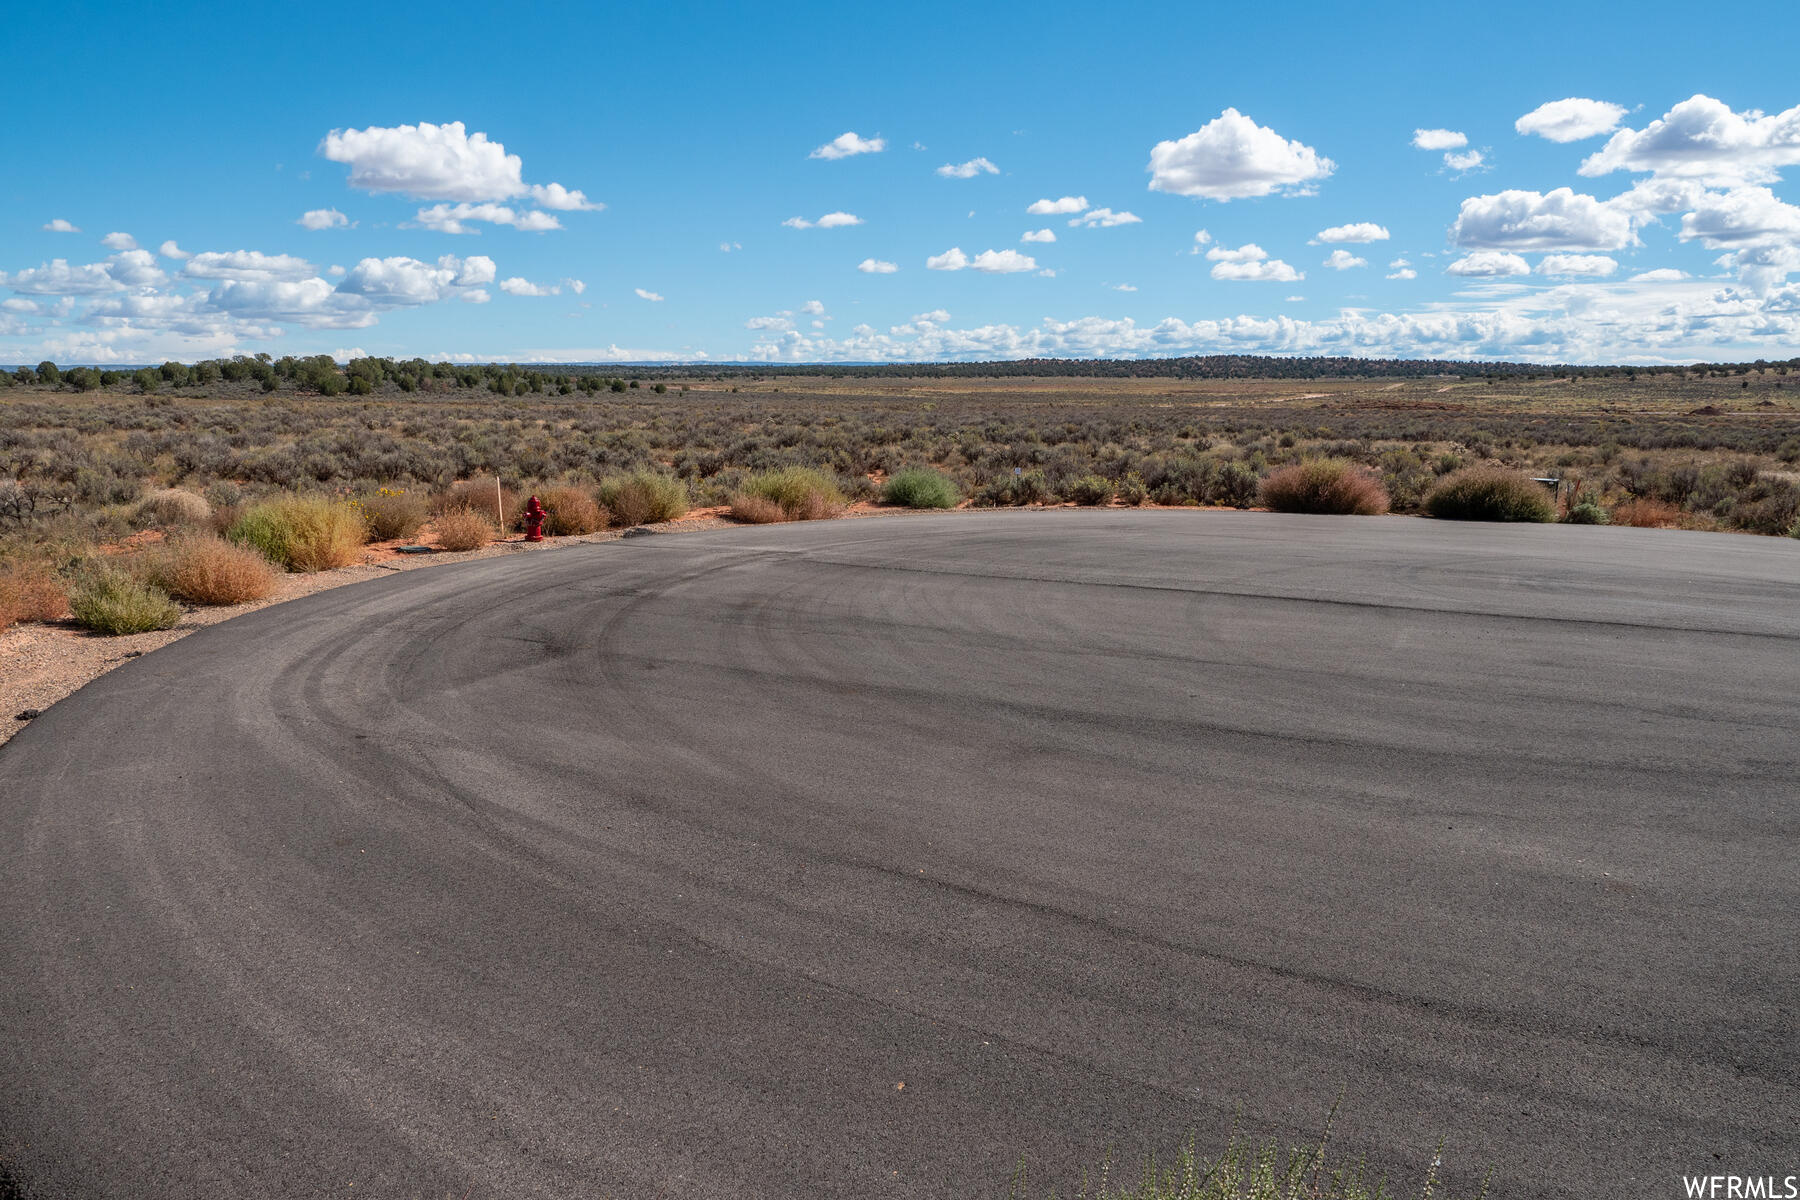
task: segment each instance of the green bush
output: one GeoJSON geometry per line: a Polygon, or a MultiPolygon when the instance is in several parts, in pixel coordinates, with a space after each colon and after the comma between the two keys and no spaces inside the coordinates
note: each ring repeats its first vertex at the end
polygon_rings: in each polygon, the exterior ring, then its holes
{"type": "Polygon", "coordinates": [[[274,563],[299,572],[313,572],[349,565],[359,559],[367,528],[360,510],[326,498],[289,496],[253,505],[238,518],[226,535],[232,541],[255,548],[274,563]]]}
{"type": "Polygon", "coordinates": [[[106,569],[91,575],[77,584],[70,596],[69,609],[76,623],[95,632],[110,636],[133,634],[171,628],[181,620],[182,610],[164,591],[136,580],[116,570],[106,569]]]}
{"type": "Polygon", "coordinates": [[[1564,518],[1564,522],[1574,524],[1601,525],[1610,524],[1610,518],[1605,508],[1591,498],[1583,498],[1570,506],[1564,518]]]}
{"type": "Polygon", "coordinates": [[[787,467],[751,476],[739,489],[742,496],[775,504],[792,520],[818,519],[835,515],[845,507],[846,500],[835,480],[821,471],[799,467],[787,467]]]}
{"type": "Polygon", "coordinates": [[[1423,506],[1428,515],[1441,519],[1508,522],[1550,522],[1556,519],[1556,506],[1543,486],[1515,471],[1497,467],[1477,467],[1447,477],[1426,495],[1423,506]]]}
{"type": "Polygon", "coordinates": [[[975,494],[974,499],[977,504],[993,506],[1019,506],[1054,502],[1055,496],[1043,471],[1033,469],[1016,475],[1008,474],[995,477],[975,494]]]}
{"type": "Polygon", "coordinates": [[[613,514],[621,525],[631,526],[677,519],[689,510],[689,495],[685,483],[673,476],[647,471],[638,471],[627,475],[608,477],[595,489],[600,503],[613,514]]]}
{"type": "Polygon", "coordinates": [[[379,542],[408,539],[415,535],[429,516],[428,502],[422,494],[385,487],[362,500],[361,505],[367,523],[370,540],[379,542]]]}
{"type": "Polygon", "coordinates": [[[884,503],[918,509],[953,509],[960,499],[956,485],[950,478],[935,470],[916,468],[898,472],[886,482],[883,495],[884,503]]]}
{"type": "Polygon", "coordinates": [[[1388,511],[1389,498],[1380,481],[1356,463],[1340,458],[1317,458],[1280,468],[1261,481],[1259,492],[1264,505],[1276,512],[1341,515],[1376,515],[1388,511]]]}
{"type": "Polygon", "coordinates": [[[1105,505],[1111,501],[1115,492],[1115,487],[1111,481],[1099,475],[1089,474],[1075,479],[1067,487],[1067,497],[1078,505],[1087,506],[1105,505]]]}

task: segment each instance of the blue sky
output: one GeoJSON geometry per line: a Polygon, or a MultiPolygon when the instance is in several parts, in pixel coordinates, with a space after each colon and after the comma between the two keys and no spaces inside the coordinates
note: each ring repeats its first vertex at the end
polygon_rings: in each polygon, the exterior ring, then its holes
{"type": "Polygon", "coordinates": [[[35,83],[9,91],[10,169],[0,187],[0,362],[137,362],[265,351],[524,360],[868,361],[1226,353],[1341,354],[1646,362],[1793,356],[1800,348],[1800,93],[1780,52],[1800,31],[1795,5],[1514,5],[1493,12],[1442,7],[1123,5],[700,6],[142,6],[78,4],[21,8],[8,40],[33,50],[35,83]]]}

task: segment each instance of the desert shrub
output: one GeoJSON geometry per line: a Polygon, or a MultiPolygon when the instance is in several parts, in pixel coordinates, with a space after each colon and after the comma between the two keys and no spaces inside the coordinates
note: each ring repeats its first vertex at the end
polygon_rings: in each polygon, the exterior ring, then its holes
{"type": "Polygon", "coordinates": [[[429,504],[429,511],[434,516],[458,509],[472,509],[486,516],[492,521],[501,521],[510,526],[516,519],[523,504],[523,497],[511,489],[497,486],[498,481],[494,477],[478,478],[453,483],[443,491],[433,496],[429,504]]]}
{"type": "Polygon", "coordinates": [[[1008,474],[995,477],[975,493],[974,499],[977,504],[993,506],[1018,506],[1051,502],[1056,498],[1044,472],[1040,470],[1028,470],[1016,475],[1008,474]]]}
{"type": "Polygon", "coordinates": [[[1610,514],[1612,524],[1644,528],[1657,528],[1677,523],[1681,516],[1680,510],[1672,504],[1648,498],[1634,498],[1613,507],[1610,514]]]}
{"type": "Polygon", "coordinates": [[[273,590],[276,575],[269,561],[255,549],[208,535],[178,538],[152,559],[147,572],[150,582],[178,599],[201,605],[234,605],[264,598],[273,590]]]}
{"type": "Polygon", "coordinates": [[[916,468],[898,472],[887,480],[883,493],[883,502],[915,509],[946,509],[955,507],[959,499],[958,489],[953,481],[941,473],[930,469],[916,468]]]}
{"type": "Polygon", "coordinates": [[[255,548],[272,562],[297,572],[313,572],[350,565],[359,559],[367,529],[360,514],[348,505],[321,497],[288,496],[250,506],[229,530],[229,540],[255,548]]]}
{"type": "Polygon", "coordinates": [[[496,530],[492,520],[483,513],[472,508],[453,508],[438,516],[434,522],[437,543],[443,550],[464,551],[478,549],[494,539],[496,530]]]}
{"type": "Polygon", "coordinates": [[[1088,474],[1079,477],[1070,482],[1065,489],[1067,498],[1079,505],[1088,506],[1104,505],[1110,502],[1115,492],[1114,486],[1110,480],[1098,475],[1088,474]]]}
{"type": "Polygon", "coordinates": [[[602,481],[596,490],[599,500],[621,524],[630,526],[677,519],[687,512],[690,503],[686,484],[674,477],[649,471],[638,471],[627,475],[612,476],[602,481]]]}
{"type": "Polygon", "coordinates": [[[732,498],[729,511],[733,519],[747,523],[758,524],[783,522],[792,519],[781,505],[767,498],[739,493],[732,498]]]}
{"type": "Polygon", "coordinates": [[[390,541],[410,538],[416,534],[429,515],[429,504],[422,495],[398,489],[383,488],[374,494],[363,499],[361,504],[371,541],[390,541]]]}
{"type": "Polygon", "coordinates": [[[1606,510],[1591,498],[1578,501],[1570,506],[1564,518],[1565,522],[1573,524],[1601,525],[1610,524],[1610,519],[1606,510]]]}
{"type": "Polygon", "coordinates": [[[48,621],[60,618],[68,612],[68,593],[57,576],[44,563],[23,561],[0,565],[0,631],[20,621],[48,621]]]}
{"type": "Polygon", "coordinates": [[[1257,494],[1260,483],[1259,477],[1255,471],[1241,463],[1229,462],[1220,465],[1208,490],[1206,499],[1208,503],[1227,505],[1241,509],[1249,507],[1257,494]]]}
{"type": "Polygon", "coordinates": [[[1546,522],[1555,520],[1557,508],[1543,486],[1517,472],[1499,467],[1476,467],[1445,478],[1426,495],[1423,506],[1428,515],[1441,519],[1510,522],[1546,522]]]}
{"type": "Polygon", "coordinates": [[[1276,512],[1343,515],[1377,515],[1388,511],[1389,497],[1380,480],[1358,464],[1339,458],[1316,458],[1281,468],[1261,480],[1259,495],[1264,505],[1276,512]]]}
{"type": "Polygon", "coordinates": [[[823,472],[804,467],[787,467],[750,476],[739,489],[741,498],[758,499],[778,505],[789,520],[809,520],[836,516],[845,507],[845,499],[836,482],[823,472]]]}
{"type": "Polygon", "coordinates": [[[111,636],[140,633],[174,627],[181,619],[182,611],[164,591],[113,568],[105,568],[93,572],[77,584],[70,597],[70,614],[78,624],[95,632],[111,636]]]}
{"type": "Polygon", "coordinates": [[[1752,532],[1778,536],[1784,534],[1800,520],[1800,488],[1786,478],[1759,473],[1732,498],[1728,508],[1722,505],[1716,508],[1731,526],[1752,532]]]}
{"type": "Polygon", "coordinates": [[[1118,486],[1117,497],[1121,503],[1131,506],[1143,505],[1149,498],[1149,491],[1141,475],[1136,470],[1127,473],[1118,486]]]}
{"type": "Polygon", "coordinates": [[[194,527],[206,525],[212,517],[212,507],[205,498],[195,493],[178,489],[165,489],[152,492],[139,503],[133,513],[134,523],[145,526],[166,527],[194,527]]]}
{"type": "Polygon", "coordinates": [[[553,536],[570,536],[592,533],[605,528],[609,522],[609,515],[586,490],[572,486],[558,486],[545,489],[537,494],[546,514],[543,533],[553,536]]]}

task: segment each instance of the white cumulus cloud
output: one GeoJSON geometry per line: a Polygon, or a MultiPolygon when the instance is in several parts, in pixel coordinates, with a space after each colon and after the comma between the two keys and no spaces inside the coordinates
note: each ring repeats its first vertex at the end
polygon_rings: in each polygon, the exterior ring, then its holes
{"type": "Polygon", "coordinates": [[[1027,231],[1021,236],[1021,241],[1025,243],[1053,243],[1057,240],[1056,235],[1052,229],[1046,227],[1035,231],[1027,231]]]}
{"type": "Polygon", "coordinates": [[[815,221],[800,217],[795,217],[782,221],[783,226],[801,230],[815,228],[826,229],[859,225],[863,223],[863,219],[847,212],[837,211],[823,215],[815,221]]]}
{"type": "Polygon", "coordinates": [[[59,217],[54,219],[40,227],[45,231],[61,233],[80,233],[80,229],[67,220],[59,217]]]}
{"type": "Polygon", "coordinates": [[[946,271],[969,269],[994,274],[1005,274],[1035,271],[1039,267],[1034,259],[1015,250],[986,250],[971,258],[957,246],[942,254],[929,257],[926,264],[928,269],[946,271]]]}
{"type": "Polygon", "coordinates": [[[493,283],[497,274],[494,260],[480,255],[461,258],[445,254],[432,265],[410,257],[364,258],[349,270],[337,289],[341,294],[361,297],[377,307],[406,307],[429,303],[454,296],[462,289],[493,283]]]}
{"type": "Polygon", "coordinates": [[[1439,128],[1431,129],[1417,128],[1410,143],[1416,148],[1429,151],[1443,151],[1459,149],[1467,145],[1468,141],[1467,136],[1462,132],[1439,128]]]}
{"type": "Polygon", "coordinates": [[[129,251],[137,249],[138,245],[135,240],[130,234],[122,232],[111,232],[101,239],[101,245],[116,251],[129,251]]]}
{"type": "Polygon", "coordinates": [[[531,282],[522,277],[510,277],[500,281],[497,286],[501,291],[511,295],[523,297],[546,297],[560,294],[560,288],[554,285],[540,285],[531,282]]]}
{"type": "Polygon", "coordinates": [[[544,208],[562,211],[594,211],[604,209],[605,205],[588,199],[582,191],[566,188],[557,182],[544,185],[530,185],[528,190],[531,198],[544,208]]]}
{"type": "Polygon", "coordinates": [[[480,232],[470,224],[480,222],[510,226],[524,232],[545,232],[562,228],[560,220],[551,214],[535,210],[517,210],[509,205],[461,202],[454,204],[441,203],[418,211],[412,224],[432,231],[451,234],[467,234],[480,232]]]}
{"type": "Polygon", "coordinates": [[[1043,198],[1032,203],[1026,210],[1030,215],[1063,215],[1082,212],[1089,206],[1085,196],[1065,196],[1058,199],[1043,198]]]}
{"type": "Polygon", "coordinates": [[[1630,277],[1629,282],[1677,282],[1686,280],[1690,278],[1687,272],[1673,268],[1659,268],[1636,274],[1630,277]]]}
{"type": "Polygon", "coordinates": [[[1372,222],[1362,222],[1331,227],[1318,232],[1313,240],[1314,244],[1325,244],[1342,243],[1363,244],[1390,239],[1388,228],[1372,222]]]}
{"type": "Polygon", "coordinates": [[[1385,277],[1390,280],[1411,280],[1417,278],[1417,273],[1413,268],[1403,266],[1392,270],[1385,277]]]}
{"type": "Polygon", "coordinates": [[[1006,274],[1032,271],[1037,269],[1037,264],[1031,256],[1025,255],[1013,249],[997,250],[990,249],[982,252],[974,257],[969,264],[972,269],[988,273],[1006,274]]]}
{"type": "Polygon", "coordinates": [[[999,174],[999,168],[986,157],[978,157],[959,164],[945,164],[937,168],[935,173],[942,177],[949,178],[968,179],[980,174],[999,174]]]}
{"type": "Polygon", "coordinates": [[[1630,213],[1564,186],[1547,193],[1515,189],[1464,199],[1450,236],[1459,247],[1503,249],[1516,251],[1619,250],[1638,243],[1630,213]]]}
{"type": "Polygon", "coordinates": [[[1496,277],[1526,275],[1530,273],[1529,264],[1518,254],[1489,250],[1480,250],[1465,256],[1449,264],[1445,271],[1452,275],[1471,277],[1496,277]]]}
{"type": "Polygon", "coordinates": [[[1624,107],[1613,103],[1582,98],[1568,98],[1544,104],[1515,120],[1515,130],[1522,135],[1534,135],[1559,143],[1567,143],[1597,136],[1614,130],[1627,111],[1624,107]]]}
{"type": "Polygon", "coordinates": [[[1323,261],[1323,265],[1331,269],[1340,271],[1368,265],[1367,260],[1340,248],[1335,250],[1323,261]]]}
{"type": "Polygon", "coordinates": [[[350,166],[349,185],[363,191],[401,194],[424,200],[477,203],[528,197],[547,208],[569,210],[598,208],[581,193],[556,184],[527,185],[522,178],[522,160],[482,132],[469,133],[462,122],[420,124],[330,131],[320,144],[319,152],[327,159],[350,166]]]}
{"type": "Polygon", "coordinates": [[[895,263],[870,257],[859,263],[857,269],[865,274],[891,274],[897,272],[899,268],[895,263]]]}
{"type": "Polygon", "coordinates": [[[272,279],[299,280],[314,276],[317,272],[313,264],[304,259],[287,255],[268,255],[252,249],[226,252],[202,252],[187,259],[181,273],[188,278],[214,280],[239,280],[272,279]]]}
{"type": "Polygon", "coordinates": [[[1290,140],[1230,107],[1218,117],[1184,138],[1160,142],[1152,149],[1149,164],[1151,190],[1224,201],[1302,190],[1336,170],[1333,162],[1297,140],[1290,140]]]}
{"type": "Polygon", "coordinates": [[[159,248],[159,254],[163,257],[175,260],[185,260],[193,257],[190,253],[181,249],[175,241],[171,239],[163,242],[159,248]]]}
{"type": "Polygon", "coordinates": [[[882,152],[886,147],[885,139],[880,137],[864,138],[853,132],[848,131],[838,137],[816,148],[808,154],[810,158],[834,160],[856,155],[882,152]]]}
{"type": "Polygon", "coordinates": [[[1607,255],[1552,254],[1542,259],[1537,266],[1537,272],[1542,275],[1565,277],[1605,277],[1614,274],[1618,268],[1618,261],[1607,255]]]}
{"type": "Polygon", "coordinates": [[[640,288],[634,288],[635,293],[641,298],[647,301],[654,302],[663,302],[664,296],[655,292],[640,288]]]}
{"type": "Polygon", "coordinates": [[[349,227],[350,222],[347,216],[334,208],[310,210],[306,212],[295,222],[310,231],[320,231],[335,228],[349,227]]]}
{"type": "Polygon", "coordinates": [[[1251,282],[1291,282],[1303,279],[1305,275],[1280,259],[1269,259],[1266,251],[1255,243],[1248,243],[1234,249],[1218,246],[1206,252],[1206,258],[1215,263],[1210,273],[1213,278],[1228,281],[1251,282]]]}
{"type": "Polygon", "coordinates": [[[1104,228],[1137,223],[1141,223],[1142,218],[1128,211],[1115,212],[1109,208],[1096,208],[1072,219],[1067,224],[1072,227],[1104,228]]]}
{"type": "Polygon", "coordinates": [[[1445,153],[1443,162],[1446,168],[1461,173],[1465,173],[1477,170],[1485,164],[1485,156],[1481,150],[1471,150],[1461,153],[1445,153]]]}
{"type": "Polygon", "coordinates": [[[1621,170],[1708,181],[1716,185],[1769,183],[1775,179],[1780,168],[1800,163],[1800,105],[1770,116],[1754,110],[1738,113],[1717,99],[1699,94],[1679,103],[1642,130],[1620,130],[1580,165],[1579,174],[1591,177],[1621,170]]]}
{"type": "Polygon", "coordinates": [[[1800,241],[1800,208],[1780,200],[1765,186],[1735,188],[1723,193],[1707,193],[1699,197],[1693,210],[1682,217],[1679,236],[1683,241],[1699,239],[1707,248],[1734,249],[1745,245],[1800,241]]]}

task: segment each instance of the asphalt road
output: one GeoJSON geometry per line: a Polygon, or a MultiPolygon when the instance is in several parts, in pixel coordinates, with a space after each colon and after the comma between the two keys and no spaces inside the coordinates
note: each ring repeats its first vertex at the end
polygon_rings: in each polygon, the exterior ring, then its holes
{"type": "Polygon", "coordinates": [[[1800,542],[1721,535],[1212,513],[1066,511],[836,522],[639,539],[418,572],[317,595],[206,630],[94,682],[0,750],[0,1151],[32,1197],[1001,1197],[1020,1155],[1067,1192],[1082,1163],[1222,1140],[1239,1106],[1245,1133],[1304,1139],[1343,1091],[1337,1148],[1368,1151],[1414,1195],[1440,1135],[1459,1192],[1494,1165],[1496,1197],[1679,1196],[1683,1173],[1800,1171],[1800,872],[1800,542]]]}

